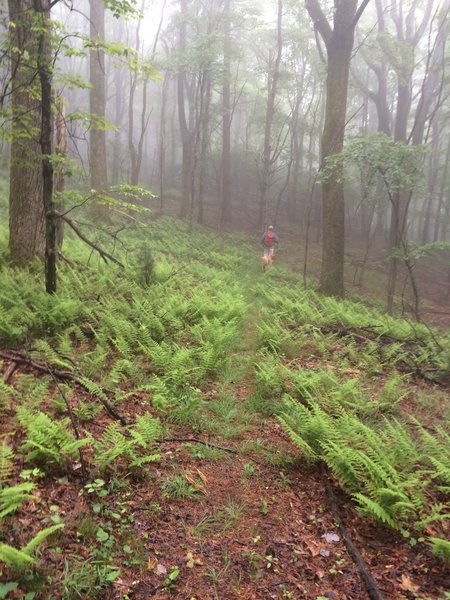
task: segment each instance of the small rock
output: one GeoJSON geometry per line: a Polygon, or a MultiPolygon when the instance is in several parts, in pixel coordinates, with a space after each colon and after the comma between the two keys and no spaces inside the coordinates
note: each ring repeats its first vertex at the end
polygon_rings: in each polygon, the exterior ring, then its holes
{"type": "Polygon", "coordinates": [[[319,554],[324,557],[329,557],[330,555],[330,551],[329,551],[325,549],[320,549],[319,554]]]}
{"type": "Polygon", "coordinates": [[[324,539],[328,542],[339,542],[340,540],[340,536],[335,533],[329,532],[331,533],[327,533],[321,536],[323,540],[324,539]]]}
{"type": "Polygon", "coordinates": [[[163,565],[159,563],[156,567],[156,571],[155,569],[156,574],[160,576],[164,576],[167,575],[167,568],[163,565]]]}

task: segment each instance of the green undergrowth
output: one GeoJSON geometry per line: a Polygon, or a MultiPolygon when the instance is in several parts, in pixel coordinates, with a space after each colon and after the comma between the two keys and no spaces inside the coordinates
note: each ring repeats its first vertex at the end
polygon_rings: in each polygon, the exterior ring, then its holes
{"type": "MultiPolygon", "coordinates": [[[[43,487],[70,481],[91,509],[77,524],[77,540],[90,549],[84,559],[67,557],[57,578],[60,598],[96,597],[119,576],[124,559],[130,568],[145,560],[145,548],[138,546],[127,504],[133,482],[144,480],[159,491],[157,499],[146,508],[150,520],[162,509],[158,502],[197,501],[202,494],[202,481],[180,469],[175,457],[163,459],[160,444],[176,431],[202,434],[217,445],[180,444],[180,452],[195,461],[234,460],[220,446],[233,443],[240,457],[247,462],[242,473],[247,482],[255,475],[252,456],[278,469],[288,469],[293,456],[262,439],[268,416],[277,416],[307,462],[326,464],[350,495],[361,512],[403,532],[411,541],[427,538],[438,556],[448,555],[447,543],[436,533],[445,519],[444,496],[449,490],[450,457],[444,414],[439,413],[440,427],[427,427],[404,412],[405,402],[438,418],[438,392],[417,393],[413,376],[441,377],[449,367],[449,337],[405,320],[393,319],[358,302],[330,300],[302,287],[293,271],[278,266],[263,274],[258,270],[256,245],[244,236],[217,236],[169,218],[160,218],[124,235],[114,252],[125,268],[103,261],[68,233],[62,251],[68,260],[59,264],[57,294],[44,293],[42,265],[34,263],[26,270],[13,269],[1,258],[0,319],[0,348],[13,358],[35,361],[0,383],[0,420],[2,424],[0,450],[0,557],[8,566],[11,580],[39,595],[40,578],[24,580],[24,564],[38,573],[37,548],[51,543],[56,554],[61,551],[63,517],[42,499],[43,487]],[[30,501],[41,505],[33,525],[34,538],[11,535],[11,526],[30,501]],[[165,459],[170,471],[157,483],[154,472],[165,459]],[[115,410],[125,423],[110,417],[115,410]]],[[[198,527],[215,531],[232,526],[242,512],[231,505],[212,513],[198,527]]]]}
{"type": "Polygon", "coordinates": [[[264,411],[276,415],[307,463],[326,465],[354,500],[359,512],[399,530],[413,544],[428,539],[437,555],[448,558],[450,546],[445,539],[429,536],[435,527],[445,532],[445,523],[450,517],[446,503],[450,487],[450,448],[448,403],[442,403],[442,392],[435,386],[426,395],[415,383],[416,379],[447,380],[450,339],[448,334],[432,334],[426,326],[378,313],[361,302],[343,301],[323,297],[296,284],[280,288],[280,278],[274,270],[271,280],[255,286],[265,303],[258,326],[259,346],[255,368],[256,397],[253,401],[264,411]],[[432,427],[424,426],[416,416],[426,411],[431,416],[432,427]]]}

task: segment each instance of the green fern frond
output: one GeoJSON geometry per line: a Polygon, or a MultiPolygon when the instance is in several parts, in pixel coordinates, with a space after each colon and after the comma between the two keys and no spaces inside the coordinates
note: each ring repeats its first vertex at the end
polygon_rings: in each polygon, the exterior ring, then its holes
{"type": "Polygon", "coordinates": [[[35,348],[32,353],[32,356],[40,360],[46,361],[50,363],[54,366],[61,367],[70,371],[73,371],[74,365],[69,361],[62,358],[59,354],[50,344],[47,340],[41,338],[35,341],[35,348]]]}
{"type": "MultiPolygon", "coordinates": [[[[8,399],[14,397],[14,390],[1,379],[0,380],[0,414],[6,411],[8,407],[8,399]]],[[[0,317],[1,319],[1,314],[0,317]]]]}
{"type": "Polygon", "coordinates": [[[31,494],[28,493],[36,487],[35,483],[27,482],[0,490],[0,519],[13,512],[18,508],[27,500],[36,498],[31,494]]]}
{"type": "Polygon", "coordinates": [[[354,493],[353,496],[359,506],[361,512],[387,524],[393,528],[398,529],[399,525],[395,520],[392,515],[377,502],[371,499],[363,494],[359,493],[354,493]]]}
{"type": "Polygon", "coordinates": [[[154,454],[152,454],[141,456],[136,456],[136,458],[130,461],[129,466],[132,469],[137,469],[144,466],[149,463],[159,462],[161,460],[161,456],[158,452],[154,454]]]}
{"type": "Polygon", "coordinates": [[[138,416],[134,425],[130,432],[138,444],[144,447],[151,447],[162,434],[162,427],[159,419],[154,417],[151,413],[148,412],[138,416]]]}
{"type": "Polygon", "coordinates": [[[14,454],[12,450],[8,445],[4,444],[0,444],[0,489],[3,484],[10,476],[12,472],[13,468],[13,463],[12,461],[14,454]]]}
{"type": "Polygon", "coordinates": [[[297,447],[304,456],[309,460],[316,461],[319,457],[313,449],[291,426],[283,416],[278,416],[277,419],[288,434],[292,441],[297,447]]]}
{"type": "Polygon", "coordinates": [[[95,454],[94,456],[95,462],[101,472],[103,472],[109,467],[121,456],[128,456],[130,452],[131,442],[123,434],[120,429],[120,427],[116,422],[108,426],[104,431],[100,439],[96,441],[94,446],[95,454]]]}
{"type": "Polygon", "coordinates": [[[19,550],[13,547],[3,543],[0,543],[0,560],[9,566],[14,571],[20,573],[32,565],[36,562],[35,558],[31,555],[45,539],[58,530],[64,528],[64,524],[57,524],[40,531],[38,533],[28,544],[19,550]]]}
{"type": "Polygon", "coordinates": [[[15,548],[11,546],[0,542],[0,562],[2,562],[9,566],[12,570],[19,573],[23,571],[30,566],[36,563],[35,557],[30,556],[24,552],[15,548]]]}
{"type": "Polygon", "coordinates": [[[428,538],[432,546],[432,550],[433,554],[446,560],[446,561],[450,561],[450,542],[444,539],[432,537],[428,538]]]}
{"type": "Polygon", "coordinates": [[[357,454],[355,450],[344,445],[329,440],[321,444],[323,451],[323,459],[341,483],[350,491],[355,491],[359,489],[361,477],[357,470],[357,465],[358,461],[356,460],[357,454]]]}
{"type": "Polygon", "coordinates": [[[45,466],[54,463],[60,466],[67,467],[76,457],[79,449],[89,442],[87,438],[76,440],[70,432],[70,424],[69,419],[63,419],[58,422],[53,420],[43,412],[29,413],[26,409],[20,408],[17,413],[18,420],[26,430],[27,436],[21,446],[21,450],[27,453],[26,461],[37,461],[42,462],[45,466]]]}
{"type": "Polygon", "coordinates": [[[93,381],[85,377],[80,378],[80,382],[83,387],[92,395],[101,399],[106,400],[108,399],[100,386],[93,381]]]}
{"type": "Polygon", "coordinates": [[[436,457],[431,456],[430,459],[435,468],[435,472],[431,475],[433,479],[436,479],[446,484],[450,485],[450,465],[444,463],[435,458],[436,457]]]}
{"type": "Polygon", "coordinates": [[[48,537],[57,531],[62,529],[66,526],[63,524],[56,524],[38,532],[36,535],[26,546],[22,548],[22,551],[29,555],[48,537]]]}

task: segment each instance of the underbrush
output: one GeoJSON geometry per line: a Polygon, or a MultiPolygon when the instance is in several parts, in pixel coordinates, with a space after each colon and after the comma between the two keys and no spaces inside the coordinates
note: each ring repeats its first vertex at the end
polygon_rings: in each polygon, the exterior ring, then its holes
{"type": "MultiPolygon", "coordinates": [[[[415,388],[415,378],[438,380],[448,367],[449,336],[433,334],[424,326],[393,319],[358,302],[338,302],[301,287],[293,271],[277,267],[261,275],[251,243],[241,236],[214,237],[199,229],[192,232],[180,221],[162,218],[124,236],[117,256],[125,265],[124,269],[93,257],[84,245],[68,235],[62,251],[68,260],[59,264],[57,294],[44,294],[42,265],[34,263],[26,270],[12,269],[3,261],[0,295],[0,346],[4,365],[0,388],[1,441],[0,446],[0,555],[11,590],[19,589],[39,599],[50,577],[56,598],[97,598],[120,574],[120,567],[139,570],[146,561],[145,538],[136,538],[137,523],[130,508],[134,482],[143,480],[154,496],[145,508],[147,520],[156,519],[164,502],[197,501],[205,491],[202,471],[185,471],[177,462],[181,455],[212,462],[231,458],[223,440],[237,442],[245,461],[255,454],[277,470],[291,465],[292,455],[247,438],[248,432],[267,425],[267,416],[277,416],[308,463],[326,465],[363,514],[401,531],[414,544],[426,537],[438,556],[448,556],[448,543],[441,536],[447,516],[443,500],[449,489],[450,460],[442,398],[431,384],[421,396],[415,388]],[[190,432],[180,453],[160,449],[176,431],[190,432]],[[404,412],[405,403],[413,403],[435,417],[425,425],[404,412]],[[189,436],[201,433],[220,444],[198,445],[189,436]],[[65,514],[58,503],[61,496],[74,510],[65,514]],[[244,395],[237,389],[245,378],[249,388],[244,395]]],[[[231,506],[211,515],[211,530],[232,526],[242,512],[231,506]]],[[[242,468],[246,486],[256,473],[250,461],[242,468]]]]}
{"type": "Polygon", "coordinates": [[[448,411],[442,415],[439,388],[435,388],[436,407],[429,393],[427,408],[435,413],[433,428],[425,427],[415,418],[416,381],[446,381],[450,336],[431,332],[426,326],[390,317],[367,308],[362,302],[342,301],[322,297],[297,285],[281,287],[278,277],[274,273],[272,285],[260,284],[258,291],[266,306],[259,324],[259,357],[256,364],[256,386],[261,405],[276,415],[307,462],[326,465],[340,484],[354,500],[359,512],[399,530],[412,544],[428,539],[435,554],[445,557],[450,556],[450,544],[435,532],[444,536],[449,515],[444,499],[450,490],[450,438],[448,434],[448,411]],[[402,407],[408,401],[408,412],[402,407]]]}
{"type": "Polygon", "coordinates": [[[0,558],[8,567],[11,578],[31,595],[40,593],[38,570],[31,581],[24,576],[24,565],[37,565],[31,550],[44,543],[62,546],[56,532],[64,526],[59,516],[41,509],[33,527],[36,532],[33,544],[21,542],[23,535],[10,536],[10,526],[31,501],[39,501],[41,481],[45,478],[47,487],[56,485],[59,478],[66,478],[83,493],[83,481],[90,481],[86,497],[91,503],[94,545],[85,562],[66,558],[60,584],[62,598],[95,597],[120,574],[114,563],[120,555],[120,544],[101,499],[110,494],[107,486],[122,479],[151,477],[151,463],[160,462],[158,440],[169,433],[170,424],[221,430],[214,422],[222,417],[232,426],[233,411],[230,406],[227,417],[218,415],[207,406],[201,389],[227,368],[228,356],[239,335],[246,306],[239,281],[234,274],[243,262],[242,242],[237,250],[231,237],[225,242],[201,232],[189,233],[185,224],[169,219],[161,219],[122,241],[127,248],[127,255],[116,254],[126,265],[124,269],[91,257],[84,245],[68,236],[63,249],[69,261],[59,264],[57,294],[49,295],[43,291],[43,273],[40,263],[31,264],[27,270],[17,270],[2,264],[2,288],[0,292],[0,343],[4,358],[9,356],[15,367],[0,385],[0,409],[3,421],[0,451],[1,534],[0,558]],[[26,483],[20,483],[22,465],[26,464],[26,483]],[[58,519],[54,526],[45,527],[51,517],[58,519]],[[112,415],[122,422],[111,421],[112,415]]]}

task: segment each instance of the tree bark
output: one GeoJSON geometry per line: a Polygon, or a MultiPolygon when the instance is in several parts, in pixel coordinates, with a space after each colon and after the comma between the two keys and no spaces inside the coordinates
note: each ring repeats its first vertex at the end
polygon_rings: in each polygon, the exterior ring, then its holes
{"type": "Polygon", "coordinates": [[[230,43],[231,25],[230,20],[231,4],[231,0],[224,0],[224,65],[222,95],[222,190],[221,223],[227,223],[231,221],[232,210],[231,187],[231,126],[232,116],[230,80],[231,76],[230,43]]]}
{"type": "Polygon", "coordinates": [[[262,168],[260,179],[260,193],[259,224],[262,229],[268,224],[270,203],[269,193],[272,179],[273,156],[272,139],[272,127],[275,114],[275,102],[278,89],[278,85],[280,74],[280,67],[283,47],[282,32],[282,23],[283,5],[282,0],[278,0],[277,33],[277,48],[272,75],[268,74],[268,92],[265,123],[263,155],[262,168]]]}
{"type": "Polygon", "coordinates": [[[25,264],[37,257],[43,258],[45,250],[45,223],[42,196],[43,185],[42,170],[36,168],[36,162],[40,161],[41,149],[37,132],[41,126],[41,106],[36,75],[36,68],[32,58],[37,56],[38,44],[38,35],[33,27],[34,12],[33,7],[33,0],[8,0],[9,19],[15,26],[9,28],[12,46],[20,51],[12,53],[11,60],[12,81],[11,87],[12,128],[9,205],[9,258],[13,264],[20,266],[25,264]],[[29,61],[22,58],[28,54],[29,61]]]}
{"type": "Polygon", "coordinates": [[[41,117],[40,142],[42,155],[43,193],[42,197],[45,214],[45,278],[46,292],[52,294],[56,292],[57,285],[56,268],[57,249],[56,240],[56,221],[53,198],[53,184],[54,172],[52,158],[52,140],[53,136],[52,109],[52,65],[51,44],[49,23],[50,11],[50,0],[34,0],[34,8],[40,19],[40,27],[37,63],[41,92],[41,117]]]}
{"type": "MultiPolygon", "coordinates": [[[[316,28],[325,42],[328,60],[327,71],[325,120],[321,146],[321,164],[325,164],[328,158],[342,151],[344,138],[350,62],[354,39],[354,32],[357,22],[369,0],[364,0],[358,9],[356,0],[347,0],[343,2],[335,2],[334,25],[332,29],[317,0],[306,0],[305,5],[316,28]]],[[[344,192],[341,174],[341,167],[336,166],[323,184],[322,189],[323,216],[322,225],[323,232],[322,265],[320,284],[323,294],[344,297],[344,261],[345,215],[344,192]]]]}
{"type": "MultiPolygon", "coordinates": [[[[191,119],[186,117],[186,108],[185,104],[186,100],[186,74],[183,68],[180,68],[177,77],[177,93],[178,113],[182,142],[182,194],[179,218],[187,218],[190,205],[193,200],[190,196],[192,191],[191,184],[193,166],[192,147],[194,142],[195,134],[191,125],[191,119]]],[[[186,20],[187,4],[187,0],[180,0],[181,17],[179,28],[179,50],[182,55],[186,48],[187,25],[186,20]]],[[[188,94],[189,113],[191,114],[192,101],[191,94],[188,94]]]]}
{"type": "MultiPolygon", "coordinates": [[[[106,88],[105,65],[105,55],[101,47],[95,47],[95,40],[104,41],[105,35],[104,17],[105,12],[102,0],[90,0],[90,37],[94,45],[89,51],[90,65],[90,81],[91,85],[90,96],[90,111],[95,118],[104,119],[106,110],[106,88]]],[[[106,189],[108,184],[107,173],[106,144],[106,137],[104,128],[97,126],[94,120],[90,130],[90,148],[89,156],[91,180],[91,188],[98,191],[106,189]]]]}

